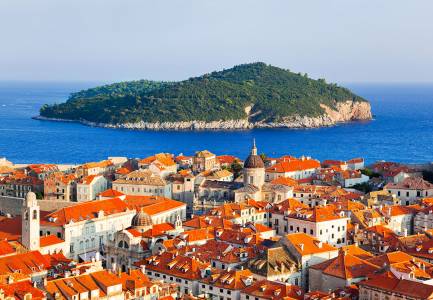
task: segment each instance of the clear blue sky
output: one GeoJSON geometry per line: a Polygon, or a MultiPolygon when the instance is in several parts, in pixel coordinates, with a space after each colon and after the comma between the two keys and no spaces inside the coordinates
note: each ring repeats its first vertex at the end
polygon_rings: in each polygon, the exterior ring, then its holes
{"type": "Polygon", "coordinates": [[[1,0],[0,5],[0,80],[93,80],[106,82],[141,78],[171,80],[183,79],[217,69],[228,68],[235,64],[257,61],[262,61],[298,72],[307,72],[312,78],[323,77],[329,81],[348,82],[433,82],[433,1],[403,0],[320,0],[282,1],[264,0],[183,0],[136,0],[73,0],[69,1],[49,0],[1,0]]]}

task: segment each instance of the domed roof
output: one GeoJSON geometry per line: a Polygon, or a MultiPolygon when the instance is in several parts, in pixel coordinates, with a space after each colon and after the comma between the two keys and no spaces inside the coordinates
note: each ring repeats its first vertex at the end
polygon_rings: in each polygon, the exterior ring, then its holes
{"type": "Polygon", "coordinates": [[[264,163],[262,159],[259,155],[249,155],[246,160],[244,164],[244,167],[247,168],[264,168],[264,163]]]}
{"type": "Polygon", "coordinates": [[[257,156],[257,150],[255,142],[255,139],[253,142],[253,147],[252,147],[250,155],[247,158],[244,163],[244,168],[264,168],[264,163],[262,159],[258,154],[257,156]]]}
{"type": "Polygon", "coordinates": [[[135,215],[132,220],[131,225],[134,227],[143,227],[152,226],[152,221],[149,215],[146,213],[142,211],[141,211],[135,215]]]}

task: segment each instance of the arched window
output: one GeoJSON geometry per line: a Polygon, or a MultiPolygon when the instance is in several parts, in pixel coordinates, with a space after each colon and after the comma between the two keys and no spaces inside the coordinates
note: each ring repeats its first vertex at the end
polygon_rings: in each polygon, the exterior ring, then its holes
{"type": "Polygon", "coordinates": [[[33,219],[36,220],[37,218],[37,210],[33,210],[33,219]]]}
{"type": "Polygon", "coordinates": [[[25,220],[28,220],[29,218],[29,214],[27,210],[25,213],[25,220]]]}
{"type": "Polygon", "coordinates": [[[118,248],[123,248],[123,241],[120,241],[118,244],[118,248]]]}
{"type": "Polygon", "coordinates": [[[129,249],[129,246],[127,242],[125,240],[124,245],[125,250],[126,249],[129,249]]]}

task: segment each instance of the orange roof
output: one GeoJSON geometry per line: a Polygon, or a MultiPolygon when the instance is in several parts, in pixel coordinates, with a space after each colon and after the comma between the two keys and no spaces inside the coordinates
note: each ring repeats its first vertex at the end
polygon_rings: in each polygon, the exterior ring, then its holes
{"type": "Polygon", "coordinates": [[[118,169],[115,172],[116,174],[125,175],[130,173],[131,171],[130,169],[125,167],[122,167],[118,169]]]}
{"type": "Polygon", "coordinates": [[[233,223],[229,220],[222,218],[219,216],[194,216],[192,219],[188,220],[183,223],[183,226],[197,229],[202,228],[214,227],[215,228],[231,228],[233,227],[233,223]]]}
{"type": "Polygon", "coordinates": [[[40,247],[45,247],[57,244],[64,243],[64,240],[61,239],[54,235],[46,235],[48,236],[44,236],[40,237],[40,247]]]}
{"type": "Polygon", "coordinates": [[[95,178],[103,177],[101,176],[103,175],[90,175],[85,177],[81,180],[80,184],[81,183],[87,185],[93,184],[92,183],[95,178]]]}
{"type": "Polygon", "coordinates": [[[98,200],[80,203],[78,203],[75,205],[63,208],[47,215],[42,219],[41,217],[41,223],[44,223],[46,225],[52,225],[61,226],[70,222],[78,222],[86,220],[90,220],[98,217],[98,212],[103,211],[105,215],[110,215],[123,212],[127,210],[128,208],[127,204],[118,198],[114,198],[112,199],[102,200],[98,200]]]}
{"type": "Polygon", "coordinates": [[[39,251],[32,251],[27,253],[17,254],[0,258],[0,275],[3,275],[11,273],[18,272],[25,275],[30,275],[39,272],[45,271],[50,267],[49,263],[42,255],[39,251]]]}
{"type": "Polygon", "coordinates": [[[81,168],[85,169],[96,168],[105,168],[113,165],[113,162],[110,160],[102,160],[104,161],[96,162],[90,162],[82,165],[81,168]]]}
{"type": "Polygon", "coordinates": [[[316,160],[308,159],[301,160],[295,159],[297,160],[283,161],[279,163],[278,163],[273,166],[266,169],[266,172],[271,173],[283,173],[299,171],[311,169],[316,169],[321,167],[320,162],[316,160]]]}
{"type": "Polygon", "coordinates": [[[240,161],[240,159],[234,156],[230,155],[221,155],[216,157],[218,158],[218,159],[221,164],[231,164],[236,161],[240,161]]]}
{"type": "Polygon", "coordinates": [[[119,191],[112,189],[108,189],[98,194],[98,196],[106,198],[113,198],[123,196],[124,194],[119,191]]]}
{"type": "Polygon", "coordinates": [[[201,273],[206,269],[210,269],[209,263],[202,262],[197,259],[192,257],[188,257],[181,255],[177,255],[174,253],[165,252],[160,255],[151,256],[133,264],[137,266],[145,265],[147,269],[185,279],[192,280],[198,280],[202,278],[201,273]]]}
{"type": "Polygon", "coordinates": [[[355,245],[347,245],[340,248],[347,254],[358,257],[359,258],[364,260],[373,257],[374,255],[367,251],[355,245]]]}
{"type": "Polygon", "coordinates": [[[208,277],[201,280],[201,282],[211,285],[216,288],[221,288],[233,290],[241,290],[249,286],[253,281],[253,274],[250,270],[246,269],[242,270],[232,270],[228,271],[224,270],[219,270],[215,269],[212,274],[208,277]]]}
{"type": "Polygon", "coordinates": [[[2,292],[2,297],[5,297],[5,299],[19,299],[27,299],[23,296],[30,293],[31,299],[35,300],[39,300],[46,299],[45,295],[43,291],[33,286],[32,282],[29,280],[25,280],[23,281],[15,282],[8,284],[1,284],[0,289],[2,292]]]}
{"type": "Polygon", "coordinates": [[[157,161],[163,165],[166,166],[172,166],[176,164],[174,160],[172,155],[167,153],[160,153],[143,159],[139,161],[142,164],[150,164],[156,161],[157,161]]]}
{"type": "Polygon", "coordinates": [[[298,181],[289,177],[280,177],[271,181],[271,185],[272,184],[278,185],[277,184],[288,186],[292,186],[293,187],[298,185],[298,181]]]}
{"type": "Polygon", "coordinates": [[[47,282],[45,289],[50,296],[52,296],[48,298],[54,298],[55,293],[59,293],[65,299],[72,299],[72,296],[79,295],[80,293],[84,293],[96,290],[99,290],[99,297],[105,297],[106,293],[108,287],[119,285],[122,286],[122,281],[120,277],[114,274],[107,271],[108,270],[100,271],[82,275],[52,280],[47,282]]]}
{"type": "Polygon", "coordinates": [[[285,236],[286,239],[295,247],[296,251],[300,253],[302,256],[307,255],[318,253],[333,251],[337,251],[337,249],[329,244],[321,242],[317,239],[307,234],[303,233],[293,233],[285,236]]]}
{"type": "Polygon", "coordinates": [[[400,295],[415,299],[433,299],[433,286],[425,284],[411,280],[392,278],[383,276],[377,276],[375,277],[359,283],[360,286],[370,287],[376,290],[383,290],[389,293],[400,295]]]}
{"type": "Polygon", "coordinates": [[[374,264],[368,262],[368,261],[361,259],[356,256],[349,254],[342,250],[337,257],[331,259],[321,263],[313,265],[310,268],[317,270],[321,270],[323,274],[348,280],[348,279],[352,279],[366,277],[371,273],[373,273],[380,268],[374,264]]]}
{"type": "Polygon", "coordinates": [[[2,241],[0,241],[0,256],[8,255],[11,254],[15,253],[15,249],[10,245],[8,241],[4,240],[2,241]]]}
{"type": "Polygon", "coordinates": [[[311,222],[323,222],[345,218],[338,213],[333,205],[328,205],[324,206],[316,206],[312,208],[307,208],[294,210],[290,211],[288,217],[291,218],[310,221],[311,222]]]}
{"type": "Polygon", "coordinates": [[[144,212],[151,216],[167,211],[172,209],[179,208],[186,205],[185,203],[167,198],[158,196],[143,196],[127,195],[124,200],[129,209],[136,209],[134,210],[140,209],[144,212]]]}
{"type": "Polygon", "coordinates": [[[245,288],[241,293],[246,294],[252,296],[256,298],[264,299],[277,300],[304,299],[304,294],[302,290],[299,286],[291,285],[284,283],[274,281],[264,280],[260,280],[245,288]]]}

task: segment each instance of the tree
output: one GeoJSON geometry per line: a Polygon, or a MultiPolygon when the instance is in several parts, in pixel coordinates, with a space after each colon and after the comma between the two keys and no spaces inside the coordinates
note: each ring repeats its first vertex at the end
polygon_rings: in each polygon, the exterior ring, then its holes
{"type": "Polygon", "coordinates": [[[240,174],[243,168],[243,167],[236,159],[231,165],[230,167],[233,173],[235,178],[237,178],[240,174]]]}

